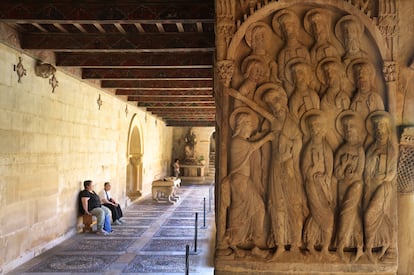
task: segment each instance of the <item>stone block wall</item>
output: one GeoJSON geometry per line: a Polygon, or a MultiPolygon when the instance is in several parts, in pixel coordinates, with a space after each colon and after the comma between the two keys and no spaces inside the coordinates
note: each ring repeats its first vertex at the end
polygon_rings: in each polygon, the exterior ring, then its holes
{"type": "Polygon", "coordinates": [[[166,127],[162,121],[130,104],[126,113],[126,103],[59,70],[55,73],[59,83],[53,94],[48,79],[37,77],[34,72],[35,59],[0,43],[0,209],[0,271],[6,272],[71,236],[77,231],[78,212],[77,205],[77,196],[82,186],[83,180],[91,179],[97,184],[95,189],[98,193],[106,180],[112,182],[113,194],[125,205],[126,201],[125,188],[127,161],[127,143],[132,117],[140,125],[143,147],[142,157],[143,173],[142,177],[143,193],[149,193],[154,175],[167,172],[171,157],[172,129],[166,127]],[[19,56],[26,71],[20,82],[13,66],[19,62],[19,56]],[[97,102],[99,95],[102,101],[101,107],[97,102]]]}

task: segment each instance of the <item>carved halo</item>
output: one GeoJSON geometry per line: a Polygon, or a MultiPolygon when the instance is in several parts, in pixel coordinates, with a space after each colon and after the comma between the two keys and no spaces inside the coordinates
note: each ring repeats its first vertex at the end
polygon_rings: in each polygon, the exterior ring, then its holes
{"type": "Polygon", "coordinates": [[[248,107],[237,107],[231,114],[229,120],[230,126],[233,132],[235,130],[236,122],[237,117],[242,113],[244,113],[248,115],[252,118],[252,121],[253,129],[257,129],[259,124],[259,120],[257,115],[253,110],[248,107]]]}
{"type": "Polygon", "coordinates": [[[316,69],[316,75],[318,79],[322,84],[326,85],[325,77],[324,76],[323,69],[322,69],[324,65],[330,62],[334,63],[342,70],[342,74],[345,70],[342,64],[337,58],[333,57],[326,57],[319,62],[316,69]]]}
{"type": "Polygon", "coordinates": [[[314,8],[310,10],[309,10],[304,17],[304,28],[308,34],[312,35],[313,34],[310,21],[311,22],[309,17],[317,13],[320,13],[322,17],[324,17],[329,25],[328,26],[330,29],[331,21],[330,23],[331,17],[332,16],[327,17],[328,12],[329,11],[324,9],[318,8],[314,8]]]}
{"type": "MultiPolygon", "coordinates": [[[[343,138],[344,134],[342,123],[342,120],[346,117],[351,117],[357,121],[360,127],[359,131],[364,131],[364,122],[361,116],[357,113],[351,110],[345,110],[338,115],[335,122],[336,124],[336,130],[343,138]]],[[[365,136],[365,133],[360,133],[361,135],[365,136]]]]}
{"type": "Polygon", "coordinates": [[[366,119],[365,124],[366,128],[368,132],[371,136],[374,136],[374,131],[372,123],[372,118],[376,116],[380,116],[381,115],[386,117],[390,125],[391,128],[392,126],[392,119],[391,114],[385,111],[379,110],[377,111],[371,112],[366,119]]]}
{"type": "Polygon", "coordinates": [[[302,132],[304,136],[304,137],[309,138],[310,136],[309,134],[309,130],[307,124],[307,120],[312,116],[318,116],[323,120],[325,120],[324,114],[321,110],[317,109],[312,109],[307,111],[302,115],[302,116],[300,120],[300,124],[302,132]]]}
{"type": "Polygon", "coordinates": [[[348,21],[352,21],[356,24],[358,33],[358,37],[361,39],[363,34],[364,28],[363,24],[360,21],[356,16],[352,15],[346,15],[339,19],[335,26],[335,35],[340,42],[344,45],[345,44],[344,39],[344,37],[342,29],[342,24],[343,24],[348,21]]]}
{"type": "Polygon", "coordinates": [[[375,69],[371,63],[365,58],[357,58],[353,60],[352,61],[350,64],[349,63],[346,69],[346,73],[349,80],[353,85],[355,85],[354,72],[354,67],[357,65],[363,64],[367,64],[372,67],[375,73],[375,69]]]}
{"type": "Polygon", "coordinates": [[[252,40],[253,31],[256,27],[260,27],[263,28],[266,34],[265,37],[270,37],[268,36],[271,32],[270,28],[267,23],[261,22],[255,22],[248,28],[245,34],[245,38],[247,45],[251,48],[252,48],[251,44],[252,40]]]}
{"type": "Polygon", "coordinates": [[[245,75],[249,66],[252,61],[256,61],[263,64],[262,68],[268,71],[268,67],[266,62],[263,56],[257,55],[250,55],[243,59],[241,66],[241,70],[243,74],[243,75],[246,79],[248,77],[245,75]]]}
{"type": "Polygon", "coordinates": [[[298,57],[295,58],[293,58],[290,60],[289,61],[285,67],[285,77],[288,82],[293,85],[292,68],[295,65],[299,63],[303,63],[307,65],[312,73],[312,68],[306,60],[306,59],[298,57]]]}
{"type": "Polygon", "coordinates": [[[266,109],[268,109],[268,105],[265,103],[263,98],[265,94],[267,94],[269,90],[273,90],[277,91],[278,95],[279,93],[283,93],[287,101],[287,96],[285,91],[284,91],[283,87],[277,84],[273,83],[266,83],[264,84],[263,84],[257,88],[254,97],[254,101],[258,104],[266,109]]]}
{"type": "Polygon", "coordinates": [[[275,14],[272,19],[272,27],[274,32],[282,39],[283,39],[283,36],[279,20],[280,20],[280,17],[286,14],[288,14],[292,16],[293,20],[295,20],[298,27],[299,26],[301,25],[300,22],[299,18],[296,13],[288,9],[282,9],[275,13],[275,14]]]}
{"type": "Polygon", "coordinates": [[[266,83],[257,88],[254,98],[254,101],[258,104],[266,109],[269,109],[268,105],[264,100],[265,95],[269,93],[271,93],[273,96],[282,98],[282,96],[285,100],[287,104],[288,100],[288,97],[284,89],[281,85],[273,83],[266,83]]]}

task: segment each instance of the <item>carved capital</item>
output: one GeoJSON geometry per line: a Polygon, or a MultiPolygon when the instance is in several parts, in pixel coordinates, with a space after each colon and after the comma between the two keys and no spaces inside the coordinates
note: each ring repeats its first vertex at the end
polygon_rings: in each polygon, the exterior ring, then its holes
{"type": "Polygon", "coordinates": [[[379,17],[378,22],[378,26],[380,31],[384,37],[392,37],[396,36],[398,32],[396,31],[398,30],[397,23],[397,17],[398,16],[390,14],[392,15],[386,15],[379,17]]]}
{"type": "Polygon", "coordinates": [[[398,176],[397,180],[398,184],[398,189],[400,193],[414,193],[414,127],[409,127],[404,129],[403,133],[400,140],[400,155],[398,165],[398,176]]]}
{"type": "Polygon", "coordinates": [[[225,60],[221,61],[218,61],[216,64],[216,68],[218,77],[220,82],[222,82],[225,87],[229,87],[234,71],[234,61],[230,60],[225,60]]]}
{"type": "Polygon", "coordinates": [[[227,19],[223,18],[222,20],[218,20],[217,23],[217,35],[220,36],[221,36],[227,39],[232,37],[235,31],[235,24],[232,19],[227,19]]]}
{"type": "Polygon", "coordinates": [[[383,71],[384,77],[387,83],[388,82],[392,82],[396,81],[397,73],[397,66],[395,62],[393,61],[386,61],[384,62],[383,71]]]}

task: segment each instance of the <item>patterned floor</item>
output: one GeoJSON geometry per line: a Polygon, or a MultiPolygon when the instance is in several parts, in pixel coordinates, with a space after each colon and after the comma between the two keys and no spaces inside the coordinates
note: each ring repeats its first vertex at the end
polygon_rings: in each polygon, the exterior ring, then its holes
{"type": "Polygon", "coordinates": [[[178,274],[185,274],[185,255],[186,245],[189,245],[189,274],[195,274],[208,275],[213,274],[212,261],[212,247],[214,235],[214,200],[212,196],[214,192],[212,185],[183,185],[179,190],[180,199],[176,204],[158,203],[148,196],[124,209],[124,216],[125,224],[113,226],[114,232],[108,236],[100,236],[90,233],[79,234],[7,274],[45,275],[62,274],[103,274],[107,275],[126,274],[145,274],[149,275],[178,274]],[[195,231],[196,217],[197,212],[197,229],[195,231]],[[197,241],[195,236],[197,230],[197,241]]]}

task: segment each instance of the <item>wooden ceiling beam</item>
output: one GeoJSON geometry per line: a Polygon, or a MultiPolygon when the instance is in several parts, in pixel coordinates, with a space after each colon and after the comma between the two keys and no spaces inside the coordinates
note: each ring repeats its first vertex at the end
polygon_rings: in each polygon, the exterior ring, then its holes
{"type": "Polygon", "coordinates": [[[133,67],[158,68],[212,68],[213,60],[213,52],[185,52],[170,54],[172,53],[136,53],[112,52],[109,56],[107,53],[81,52],[56,52],[56,65],[59,66],[94,67],[104,67],[108,68],[121,67],[135,68],[133,67]]]}
{"type": "Polygon", "coordinates": [[[69,22],[74,21],[85,23],[91,22],[98,23],[116,22],[121,23],[132,21],[137,22],[160,21],[172,21],[176,19],[198,20],[203,19],[214,20],[214,1],[191,0],[183,1],[179,0],[167,1],[132,1],[128,0],[112,1],[51,1],[43,0],[31,1],[15,0],[13,1],[0,1],[0,18],[19,23],[29,23],[33,22],[42,23],[52,21],[65,21],[69,22]]]}
{"type": "Polygon", "coordinates": [[[170,53],[176,51],[180,52],[193,51],[214,51],[215,44],[214,37],[214,33],[196,33],[138,33],[133,35],[114,33],[89,33],[85,34],[81,33],[72,34],[52,33],[27,33],[22,35],[21,44],[22,49],[43,50],[50,50],[72,52],[92,51],[113,52],[119,52],[120,50],[132,52],[146,52],[151,51],[166,52],[170,53]]]}
{"type": "Polygon", "coordinates": [[[134,88],[138,87],[145,88],[143,87],[154,88],[196,88],[200,87],[213,88],[213,81],[209,80],[201,80],[181,81],[183,80],[173,81],[143,80],[101,80],[101,88],[134,88]]]}
{"type": "Polygon", "coordinates": [[[177,102],[138,102],[137,106],[140,107],[147,107],[147,108],[151,107],[174,108],[200,108],[198,109],[207,108],[215,108],[215,103],[213,102],[201,102],[197,103],[177,102]]]}
{"type": "Polygon", "coordinates": [[[215,103],[215,101],[213,97],[183,97],[178,96],[174,97],[152,97],[132,96],[128,96],[128,101],[149,102],[149,103],[164,102],[169,102],[173,103],[177,102],[194,103],[215,103]]]}
{"type": "Polygon", "coordinates": [[[184,120],[186,121],[172,120],[165,120],[166,126],[175,127],[215,127],[216,125],[216,124],[215,120],[203,121],[192,121],[184,120]]]}
{"type": "Polygon", "coordinates": [[[134,79],[141,80],[139,79],[168,80],[172,79],[191,80],[191,79],[198,80],[213,80],[213,69],[177,69],[173,68],[169,69],[143,69],[129,68],[125,69],[117,68],[119,69],[107,68],[87,68],[82,70],[82,79],[134,79]]]}
{"type": "Polygon", "coordinates": [[[147,107],[147,111],[156,114],[171,114],[176,113],[195,114],[193,115],[200,114],[204,114],[208,113],[215,114],[216,112],[216,108],[217,107],[213,106],[211,107],[207,107],[202,109],[194,108],[188,108],[188,110],[182,109],[184,108],[172,107],[168,108],[158,107],[147,107]]]}
{"type": "Polygon", "coordinates": [[[213,93],[212,94],[212,90],[178,90],[147,90],[121,89],[117,89],[115,92],[116,95],[137,96],[146,97],[164,97],[168,98],[180,96],[193,97],[212,97],[213,93]]]}

